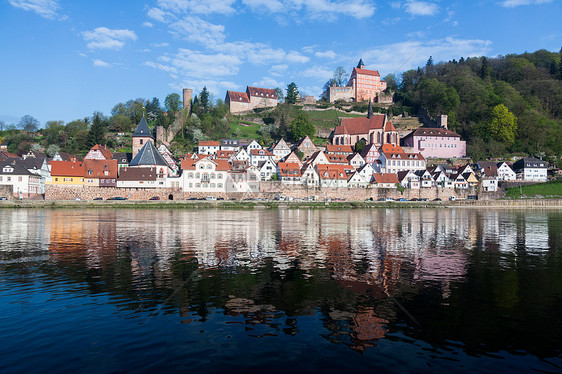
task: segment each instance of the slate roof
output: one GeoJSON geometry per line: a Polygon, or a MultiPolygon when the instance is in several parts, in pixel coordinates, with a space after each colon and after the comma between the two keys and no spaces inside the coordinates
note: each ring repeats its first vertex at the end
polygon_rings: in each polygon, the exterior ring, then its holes
{"type": "Polygon", "coordinates": [[[117,160],[119,164],[129,164],[132,158],[132,153],[119,152],[113,154],[112,159],[117,160]]]}
{"type": "Polygon", "coordinates": [[[460,138],[460,135],[452,131],[440,128],[428,128],[420,127],[411,133],[407,135],[407,137],[414,136],[425,136],[446,137],[456,137],[460,138]]]}
{"type": "Polygon", "coordinates": [[[132,136],[133,137],[149,137],[153,139],[152,135],[148,127],[148,125],[144,116],[143,114],[143,116],[136,129],[136,130],[132,136]]]}
{"type": "Polygon", "coordinates": [[[32,173],[22,164],[24,163],[19,160],[14,159],[12,160],[8,160],[1,162],[0,163],[0,175],[36,175],[32,173]],[[5,172],[3,171],[4,167],[10,165],[13,169],[13,171],[11,172],[5,172]]]}
{"type": "Polygon", "coordinates": [[[155,147],[152,142],[148,141],[133,159],[129,164],[129,166],[156,166],[154,165],[169,166],[165,160],[155,147]]]}

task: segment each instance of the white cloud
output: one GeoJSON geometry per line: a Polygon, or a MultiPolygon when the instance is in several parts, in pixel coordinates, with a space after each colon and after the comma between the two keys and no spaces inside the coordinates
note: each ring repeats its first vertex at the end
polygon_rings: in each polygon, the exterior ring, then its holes
{"type": "Polygon", "coordinates": [[[305,70],[301,73],[303,77],[308,77],[315,78],[322,81],[325,81],[333,77],[333,70],[328,69],[324,67],[319,66],[315,66],[305,70]]]}
{"type": "Polygon", "coordinates": [[[170,46],[169,45],[169,43],[165,42],[161,43],[152,43],[151,46],[157,48],[161,48],[170,46]]]}
{"type": "Polygon", "coordinates": [[[430,56],[433,57],[434,62],[446,61],[463,57],[483,56],[489,52],[491,41],[487,40],[471,39],[458,39],[450,37],[443,39],[436,39],[428,41],[409,41],[386,45],[373,49],[360,52],[367,67],[367,68],[376,69],[383,75],[390,73],[397,73],[422,66],[424,66],[430,56]]]}
{"type": "Polygon", "coordinates": [[[194,51],[187,49],[180,49],[177,54],[170,56],[171,58],[167,66],[170,67],[172,72],[185,76],[192,77],[215,77],[236,75],[239,71],[239,67],[243,61],[236,56],[223,54],[219,53],[215,54],[206,54],[198,51],[194,51]]]}
{"type": "Polygon", "coordinates": [[[203,20],[199,17],[187,16],[182,19],[170,25],[171,32],[181,38],[194,42],[199,42],[203,44],[210,44],[214,45],[223,41],[225,37],[224,32],[224,25],[216,25],[203,20]]]}
{"type": "Polygon", "coordinates": [[[162,22],[165,23],[169,22],[175,19],[175,17],[172,13],[164,11],[158,8],[152,8],[148,10],[147,15],[150,18],[156,21],[162,22]]]}
{"type": "Polygon", "coordinates": [[[218,13],[221,14],[232,14],[236,12],[232,6],[235,0],[158,0],[158,6],[163,9],[176,13],[183,13],[206,14],[218,13]]]}
{"type": "Polygon", "coordinates": [[[49,19],[53,19],[57,17],[57,12],[60,7],[57,0],[9,0],[9,2],[12,6],[28,11],[32,11],[36,13],[42,17],[49,19]]]}
{"type": "Polygon", "coordinates": [[[277,87],[281,88],[285,87],[285,83],[270,77],[265,77],[260,80],[252,83],[251,86],[269,88],[277,88],[277,87]]]}
{"type": "Polygon", "coordinates": [[[506,7],[515,7],[523,5],[535,5],[547,3],[551,3],[553,1],[551,0],[505,0],[500,3],[501,6],[506,7]]]}
{"type": "Polygon", "coordinates": [[[93,62],[94,66],[99,67],[110,67],[112,66],[108,63],[98,59],[94,59],[93,62]]]}
{"type": "Polygon", "coordinates": [[[124,46],[126,41],[133,40],[133,41],[137,39],[136,34],[132,31],[126,29],[120,30],[114,30],[103,27],[99,27],[91,31],[86,31],[81,33],[85,41],[90,42],[86,45],[91,49],[110,49],[119,50],[124,46]]]}
{"type": "Polygon", "coordinates": [[[151,28],[153,27],[153,24],[149,22],[145,22],[141,24],[143,25],[141,26],[151,28]]]}
{"type": "Polygon", "coordinates": [[[429,16],[434,15],[438,13],[438,7],[436,4],[422,1],[407,1],[403,6],[408,14],[415,16],[429,16]]]}
{"type": "Polygon", "coordinates": [[[322,58],[333,59],[337,57],[337,55],[334,51],[330,50],[326,51],[318,52],[315,52],[315,56],[319,58],[322,58]]]}
{"type": "MultiPolygon", "coordinates": [[[[349,16],[358,19],[367,18],[372,16],[376,9],[372,1],[366,0],[271,0],[242,0],[242,3],[255,12],[278,13],[292,13],[302,11],[310,17],[316,19],[333,20],[340,15],[349,16]]],[[[300,18],[294,18],[296,22],[300,18]]]]}

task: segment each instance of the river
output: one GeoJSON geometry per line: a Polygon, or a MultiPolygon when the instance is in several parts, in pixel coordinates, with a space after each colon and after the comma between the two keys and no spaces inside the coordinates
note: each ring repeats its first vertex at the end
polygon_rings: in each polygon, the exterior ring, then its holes
{"type": "Polygon", "coordinates": [[[365,371],[417,373],[452,372],[562,372],[562,210],[459,208],[389,209],[251,209],[247,210],[107,209],[0,209],[0,371],[4,373],[40,372],[75,373],[150,372],[284,372],[291,370],[301,373],[365,371]]]}

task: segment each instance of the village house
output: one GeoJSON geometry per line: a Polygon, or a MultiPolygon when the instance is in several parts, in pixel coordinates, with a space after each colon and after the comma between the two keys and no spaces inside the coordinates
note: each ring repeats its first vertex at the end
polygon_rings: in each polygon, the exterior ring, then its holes
{"type": "Polygon", "coordinates": [[[466,142],[461,140],[460,135],[443,128],[429,128],[421,127],[402,138],[402,144],[406,147],[411,148],[413,152],[419,152],[426,158],[461,158],[466,156],[466,142]]]}
{"type": "Polygon", "coordinates": [[[373,164],[374,161],[378,159],[380,155],[379,152],[379,146],[378,148],[376,144],[367,144],[363,149],[361,152],[361,155],[367,164],[373,164]]]}
{"type": "Polygon", "coordinates": [[[419,176],[413,171],[410,170],[406,171],[401,171],[397,173],[398,180],[401,185],[406,188],[415,189],[419,189],[421,186],[420,180],[419,176]]]}
{"type": "Polygon", "coordinates": [[[66,185],[79,186],[84,186],[84,163],[77,161],[51,161],[51,181],[44,182],[47,184],[66,185]]]}
{"type": "Polygon", "coordinates": [[[132,160],[132,153],[118,152],[114,153],[112,159],[116,160],[118,165],[118,170],[119,170],[128,166],[130,161],[132,160]]]}
{"type": "Polygon", "coordinates": [[[279,175],[280,179],[283,184],[298,185],[302,184],[301,177],[302,179],[301,166],[296,163],[291,163],[279,162],[277,165],[277,172],[279,175]]]}
{"type": "Polygon", "coordinates": [[[516,174],[511,167],[505,162],[499,162],[501,163],[497,163],[497,168],[498,180],[503,181],[514,181],[518,178],[516,174]]]}
{"type": "Polygon", "coordinates": [[[396,173],[376,173],[373,175],[374,183],[373,181],[373,186],[379,188],[395,188],[399,185],[399,181],[396,173]]]}
{"type": "Polygon", "coordinates": [[[352,170],[349,170],[350,166],[329,164],[318,164],[315,166],[320,182],[320,186],[324,188],[347,188],[347,183],[348,177],[347,173],[352,170]]]}
{"type": "Polygon", "coordinates": [[[259,148],[261,149],[251,149],[249,153],[250,153],[250,164],[254,166],[258,167],[259,164],[268,160],[273,160],[274,156],[272,153],[264,149],[259,148]]]}
{"type": "Polygon", "coordinates": [[[401,171],[407,171],[426,170],[426,161],[420,153],[410,153],[391,151],[393,152],[385,152],[383,151],[379,157],[380,164],[375,163],[374,165],[376,172],[393,173],[397,173],[401,171]]]}
{"type": "Polygon", "coordinates": [[[171,152],[168,147],[164,144],[162,144],[158,147],[158,151],[163,158],[166,162],[169,167],[171,172],[170,172],[169,176],[177,176],[179,173],[179,167],[174,158],[171,152]]]}
{"type": "Polygon", "coordinates": [[[523,158],[513,163],[513,169],[517,176],[517,179],[528,181],[547,182],[547,168],[548,166],[546,162],[535,158],[523,158]]]}
{"type": "Polygon", "coordinates": [[[42,179],[40,194],[45,194],[44,186],[44,182],[51,180],[51,175],[47,161],[46,157],[42,158],[28,157],[26,159],[20,160],[21,164],[30,172],[34,174],[39,175],[42,179]]]}
{"type": "Polygon", "coordinates": [[[84,163],[84,186],[107,187],[115,187],[117,186],[116,182],[118,177],[118,167],[117,160],[109,159],[85,158],[84,163]]]}
{"type": "Polygon", "coordinates": [[[277,106],[278,98],[274,89],[271,89],[247,86],[246,92],[227,91],[225,99],[225,103],[229,106],[229,112],[235,114],[247,112],[256,108],[271,108],[277,106]]]}
{"type": "Polygon", "coordinates": [[[151,141],[147,141],[143,147],[131,161],[129,164],[128,169],[137,168],[146,168],[155,169],[157,178],[156,182],[157,186],[162,188],[166,186],[166,178],[170,175],[172,175],[172,171],[168,164],[151,141]]]}
{"type": "Polygon", "coordinates": [[[366,180],[359,172],[355,172],[351,174],[350,174],[348,179],[347,186],[349,188],[365,188],[370,185],[370,181],[366,180]]]}
{"type": "Polygon", "coordinates": [[[235,139],[222,139],[220,142],[220,150],[225,151],[234,151],[234,152],[238,151],[238,150],[240,146],[239,140],[235,139]]]}
{"type": "Polygon", "coordinates": [[[7,160],[0,162],[0,185],[8,186],[12,186],[12,191],[13,197],[22,198],[28,198],[41,195],[44,191],[44,179],[39,175],[30,172],[23,164],[23,160],[13,159],[7,159],[7,160]]]}
{"type": "Polygon", "coordinates": [[[252,140],[245,148],[248,153],[250,154],[252,150],[259,150],[264,148],[255,140],[252,140]]]}
{"type": "Polygon", "coordinates": [[[273,147],[271,151],[274,155],[273,159],[276,163],[287,156],[291,153],[291,149],[284,140],[285,139],[280,139],[273,147]]]}
{"type": "Polygon", "coordinates": [[[306,136],[297,143],[296,148],[299,151],[303,154],[303,160],[307,159],[308,158],[313,154],[319,150],[318,148],[309,137],[307,134],[306,136]]]}
{"type": "MultiPolygon", "coordinates": [[[[283,159],[280,161],[287,163],[298,163],[302,168],[303,163],[299,158],[295,152],[293,151],[287,156],[283,159]]],[[[306,161],[309,162],[310,162],[310,160],[306,161]]],[[[327,163],[326,161],[325,163],[327,163]]]]}
{"type": "Polygon", "coordinates": [[[212,160],[207,157],[197,160],[186,159],[182,161],[181,165],[183,172],[182,174],[184,191],[189,192],[225,192],[228,176],[228,172],[231,170],[230,165],[227,161],[218,159],[212,160]]]}
{"type": "Polygon", "coordinates": [[[237,168],[229,171],[228,174],[226,186],[226,193],[243,193],[251,195],[255,194],[259,192],[259,183],[260,185],[259,170],[255,166],[251,165],[242,168],[237,168]]]}
{"type": "Polygon", "coordinates": [[[420,187],[423,188],[427,188],[434,187],[435,183],[430,172],[427,170],[419,170],[415,171],[415,173],[418,177],[420,181],[420,187]]]}
{"type": "Polygon", "coordinates": [[[356,169],[358,169],[365,164],[365,161],[362,156],[358,153],[354,153],[347,156],[347,160],[350,165],[356,169]]]}
{"type": "Polygon", "coordinates": [[[258,166],[260,178],[261,181],[266,181],[271,180],[271,177],[275,174],[276,174],[277,167],[275,163],[271,160],[266,160],[266,161],[258,163],[258,166]]]}
{"type": "Polygon", "coordinates": [[[360,167],[357,171],[366,181],[370,183],[373,182],[373,175],[375,171],[371,164],[365,163],[364,165],[360,167]]]}
{"type": "Polygon", "coordinates": [[[238,161],[243,162],[250,163],[250,156],[248,152],[243,148],[241,148],[236,154],[235,159],[238,161]]]}
{"type": "Polygon", "coordinates": [[[120,169],[120,173],[116,183],[116,188],[141,188],[145,189],[150,188],[158,188],[162,187],[157,184],[157,173],[156,168],[152,167],[146,168],[129,168],[128,167],[120,169]]]}
{"type": "Polygon", "coordinates": [[[114,157],[113,156],[112,152],[104,145],[96,144],[90,149],[84,158],[84,160],[110,160],[114,157]]]}
{"type": "Polygon", "coordinates": [[[198,149],[197,153],[202,154],[216,154],[219,149],[220,149],[220,145],[219,141],[199,141],[198,145],[198,149]]]}
{"type": "Polygon", "coordinates": [[[306,163],[308,164],[304,164],[301,168],[301,181],[304,186],[319,186],[320,182],[319,176],[318,175],[314,167],[315,166],[310,163],[306,163]]]}
{"type": "Polygon", "coordinates": [[[453,186],[453,182],[445,172],[440,170],[436,168],[434,173],[432,173],[432,176],[434,181],[434,185],[438,187],[447,188],[452,188],[453,186]]]}
{"type": "Polygon", "coordinates": [[[344,145],[326,144],[325,154],[332,154],[348,156],[354,153],[353,147],[350,145],[344,145]]]}

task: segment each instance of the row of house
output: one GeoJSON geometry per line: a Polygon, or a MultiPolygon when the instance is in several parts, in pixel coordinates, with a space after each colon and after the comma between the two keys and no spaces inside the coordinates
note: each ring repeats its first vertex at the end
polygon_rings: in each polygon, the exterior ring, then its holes
{"type": "MultiPolygon", "coordinates": [[[[279,180],[281,184],[328,188],[402,187],[415,189],[441,187],[468,188],[480,185],[484,191],[495,191],[499,180],[519,180],[546,181],[546,162],[534,159],[521,159],[512,165],[480,162],[474,168],[468,165],[459,168],[443,165],[428,168],[426,156],[412,148],[402,147],[394,136],[396,131],[387,119],[370,115],[355,122],[342,122],[341,126],[347,129],[340,134],[357,134],[357,128],[362,130],[365,137],[359,138],[367,142],[361,152],[355,152],[353,146],[345,141],[318,147],[308,136],[291,146],[282,139],[267,150],[255,140],[246,145],[231,139],[199,142],[197,153],[184,155],[177,161],[164,145],[156,148],[144,117],[133,135],[133,153],[112,153],[105,145],[94,145],[83,159],[59,153],[50,161],[32,152],[19,159],[7,153],[0,154],[0,185],[13,185],[14,196],[27,197],[43,194],[47,185],[131,188],[170,188],[191,192],[258,192],[261,182],[279,180]]],[[[436,133],[422,133],[429,138],[436,133]]]]}

